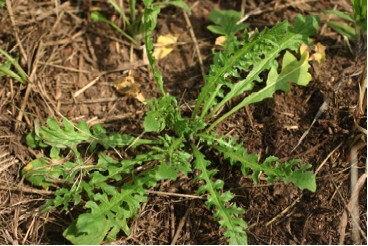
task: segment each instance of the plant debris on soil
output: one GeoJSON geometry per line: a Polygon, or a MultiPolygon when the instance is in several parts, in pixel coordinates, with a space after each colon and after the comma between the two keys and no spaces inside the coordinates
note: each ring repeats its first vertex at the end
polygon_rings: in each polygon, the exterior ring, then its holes
{"type": "MultiPolygon", "coordinates": [[[[366,65],[366,51],[357,54],[355,47],[347,44],[343,37],[327,27],[326,20],[333,17],[321,12],[330,9],[351,11],[350,0],[307,1],[265,0],[222,1],[218,0],[186,0],[192,10],[189,26],[181,10],[172,6],[163,8],[160,14],[155,36],[171,33],[180,36],[170,55],[157,62],[164,77],[165,87],[169,93],[177,97],[182,107],[190,109],[203,83],[200,61],[194,45],[199,45],[203,69],[207,71],[211,62],[216,36],[207,30],[209,12],[215,8],[242,11],[248,15],[249,30],[263,29],[284,20],[293,21],[296,14],[320,16],[321,26],[313,41],[326,46],[326,59],[323,63],[312,62],[311,73],[314,80],[306,87],[293,87],[290,93],[276,93],[274,97],[240,111],[217,127],[220,132],[240,139],[248,150],[259,154],[260,160],[272,154],[283,161],[297,158],[312,165],[317,176],[317,191],[313,193],[280,183],[256,184],[216,156],[211,157],[228,189],[235,193],[237,205],[246,210],[244,217],[248,224],[247,233],[251,244],[354,244],[351,219],[348,208],[353,190],[350,186],[350,168],[357,157],[358,178],[366,173],[366,96],[363,82],[366,65]],[[191,36],[190,29],[195,33],[196,41],[191,36]]],[[[86,120],[90,126],[101,122],[110,132],[122,132],[137,136],[143,132],[143,120],[147,106],[129,93],[118,93],[113,83],[120,80],[130,71],[140,92],[146,100],[160,95],[143,55],[143,48],[136,45],[131,53],[131,45],[106,24],[91,21],[89,15],[92,10],[98,9],[112,19],[117,21],[114,11],[105,1],[61,1],[39,0],[13,1],[7,0],[5,7],[0,8],[0,48],[17,58],[30,79],[25,85],[6,77],[0,78],[0,244],[68,244],[61,234],[79,214],[78,207],[68,213],[55,211],[40,214],[40,209],[47,199],[52,197],[52,191],[34,188],[22,178],[21,169],[35,158],[42,155],[42,151],[29,148],[25,143],[25,135],[38,125],[44,125],[48,117],[66,117],[74,122],[86,120]]],[[[121,234],[115,244],[227,244],[221,230],[202,200],[195,197],[195,182],[186,177],[173,182],[163,182],[149,192],[149,200],[130,223],[131,236],[121,234]]],[[[367,244],[367,190],[365,182],[358,195],[360,244],[367,244]]]]}

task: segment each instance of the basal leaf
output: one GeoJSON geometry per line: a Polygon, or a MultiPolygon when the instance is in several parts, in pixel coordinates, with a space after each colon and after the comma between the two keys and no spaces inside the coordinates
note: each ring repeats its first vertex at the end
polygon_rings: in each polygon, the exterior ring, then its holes
{"type": "Polygon", "coordinates": [[[158,99],[153,99],[148,102],[149,110],[146,114],[146,116],[143,124],[146,132],[159,132],[164,131],[165,127],[169,127],[170,129],[175,131],[181,137],[185,132],[189,131],[191,126],[188,120],[184,119],[181,115],[179,108],[178,108],[176,99],[172,96],[166,95],[158,99]]]}
{"type": "Polygon", "coordinates": [[[315,192],[316,190],[316,178],[315,174],[311,171],[305,171],[303,168],[297,169],[291,173],[291,175],[285,179],[286,182],[290,182],[294,184],[296,186],[301,189],[306,189],[312,192],[315,192]]]}
{"type": "Polygon", "coordinates": [[[165,125],[165,120],[160,113],[161,112],[154,111],[150,111],[146,113],[146,117],[145,117],[143,125],[145,130],[145,132],[160,132],[165,128],[166,124],[165,125]]]}
{"type": "Polygon", "coordinates": [[[211,25],[207,27],[207,29],[216,34],[223,35],[227,37],[227,39],[231,38],[239,31],[246,29],[248,25],[244,23],[237,24],[237,23],[240,19],[242,16],[241,12],[236,11],[232,10],[221,10],[213,9],[209,15],[208,19],[217,25],[211,25]]]}
{"type": "Polygon", "coordinates": [[[237,208],[235,204],[228,206],[227,203],[234,195],[229,191],[222,194],[219,192],[222,190],[224,182],[218,179],[214,181],[212,179],[213,175],[218,172],[215,170],[208,170],[208,166],[211,165],[209,161],[205,160],[204,155],[193,145],[192,145],[194,157],[195,157],[194,166],[196,169],[200,170],[201,174],[197,176],[197,179],[203,180],[206,184],[197,191],[201,194],[207,191],[208,196],[206,204],[209,208],[215,207],[214,217],[219,223],[221,227],[225,229],[224,236],[229,237],[229,243],[242,245],[247,244],[247,236],[245,232],[247,225],[243,219],[238,216],[244,213],[243,209],[237,208]]]}
{"type": "Polygon", "coordinates": [[[214,122],[208,129],[209,131],[220,122],[226,118],[230,115],[242,108],[246,106],[254,103],[259,102],[267,98],[271,98],[275,92],[280,90],[286,92],[286,93],[290,91],[290,83],[295,83],[295,84],[304,86],[308,84],[311,80],[311,76],[308,71],[310,66],[308,62],[308,53],[303,54],[299,61],[294,55],[287,51],[284,55],[280,73],[277,73],[278,65],[275,61],[270,65],[270,69],[266,83],[264,87],[256,92],[251,93],[249,96],[245,97],[242,101],[227,112],[214,122]]]}
{"type": "Polygon", "coordinates": [[[172,162],[175,164],[176,170],[181,172],[182,174],[187,175],[188,173],[192,173],[192,168],[190,160],[192,156],[192,155],[188,153],[183,150],[180,150],[173,154],[172,162]]]}
{"type": "MultiPolygon", "coordinates": [[[[157,133],[154,140],[118,133],[108,133],[102,125],[95,125],[91,131],[87,123],[83,121],[77,125],[64,117],[61,122],[55,119],[47,119],[47,126],[37,127],[25,138],[30,147],[50,148],[45,151],[49,156],[32,161],[22,171],[25,179],[35,185],[45,188],[55,186],[54,198],[46,202],[43,212],[57,207],[62,211],[70,211],[75,205],[84,206],[84,210],[62,234],[73,244],[99,244],[116,240],[120,232],[130,235],[129,221],[138,213],[142,203],[147,202],[147,189],[156,186],[158,181],[178,178],[179,174],[186,175],[196,170],[194,179],[202,181],[197,193],[208,195],[205,203],[213,212],[213,217],[218,222],[230,244],[247,244],[247,236],[244,230],[248,227],[241,215],[246,212],[234,204],[235,195],[229,191],[224,191],[225,185],[224,181],[218,178],[219,172],[215,167],[211,168],[211,164],[199,150],[198,146],[204,144],[220,153],[235,166],[239,166],[244,175],[252,175],[254,182],[258,182],[261,173],[266,177],[268,182],[279,180],[292,183],[300,188],[315,191],[316,187],[315,175],[310,171],[311,165],[299,165],[299,159],[279,164],[277,157],[271,156],[259,163],[256,153],[249,154],[246,149],[233,138],[227,137],[217,137],[216,133],[209,131],[219,122],[244,106],[272,97],[275,91],[290,91],[290,83],[305,86],[311,79],[308,69],[308,53],[302,53],[300,58],[295,57],[291,52],[297,52],[302,43],[311,44],[309,36],[314,34],[318,25],[316,18],[297,16],[293,26],[286,21],[278,24],[272,29],[265,28],[262,32],[255,31],[253,35],[243,34],[243,40],[238,40],[234,34],[246,28],[246,24],[236,24],[241,15],[238,11],[213,11],[209,18],[216,24],[208,28],[212,31],[230,36],[223,51],[214,54],[214,63],[205,79],[206,83],[200,94],[191,119],[184,117],[175,97],[169,95],[164,89],[162,76],[156,66],[156,61],[152,54],[153,46],[151,35],[155,28],[161,4],[169,4],[180,7],[187,11],[191,10],[183,1],[155,2],[151,0],[143,0],[145,7],[143,18],[147,56],[155,79],[163,97],[148,101],[149,108],[143,123],[145,131],[157,133]],[[115,160],[111,151],[108,155],[97,151],[113,148],[119,156],[121,147],[135,147],[143,144],[145,152],[125,152],[123,160],[115,160]],[[220,113],[224,105],[236,97],[243,96],[245,91],[248,96],[213,123],[206,130],[207,122],[211,122],[214,117],[220,113]],[[260,84],[256,92],[252,91],[256,83],[260,84]],[[86,146],[89,151],[81,152],[86,146]],[[98,154],[97,164],[93,162],[98,154]],[[281,54],[285,54],[279,64],[281,54]],[[127,158],[131,153],[136,156],[127,158]],[[137,166],[145,164],[142,168],[137,166]]],[[[112,22],[97,13],[93,13],[91,17],[109,24],[119,30],[112,22]]],[[[118,7],[115,2],[109,1],[114,7],[118,7]]],[[[0,76],[5,72],[0,69],[0,76]]]]}
{"type": "Polygon", "coordinates": [[[119,161],[118,161],[103,153],[101,153],[100,152],[98,161],[97,166],[99,167],[103,167],[105,169],[109,169],[107,168],[111,165],[115,165],[119,164],[119,161]]]}
{"type": "Polygon", "coordinates": [[[55,198],[47,201],[43,208],[42,212],[51,211],[49,210],[54,209],[61,206],[60,211],[68,211],[72,205],[74,201],[74,205],[80,203],[80,198],[79,194],[82,190],[82,186],[74,186],[71,188],[58,188],[55,192],[54,194],[55,198]]]}
{"type": "Polygon", "coordinates": [[[71,242],[71,243],[79,245],[97,245],[101,243],[105,237],[105,236],[111,227],[108,220],[101,211],[99,207],[96,203],[90,201],[85,206],[91,208],[91,213],[86,213],[79,216],[75,223],[71,225],[63,232],[63,236],[71,242]]]}
{"type": "Polygon", "coordinates": [[[308,62],[308,57],[306,53],[299,61],[289,52],[287,50],[283,58],[281,73],[279,75],[277,72],[277,67],[272,65],[266,84],[266,86],[259,91],[251,94],[243,102],[247,102],[247,105],[255,103],[263,100],[267,98],[271,98],[276,91],[281,90],[285,92],[290,92],[290,87],[289,83],[292,82],[296,84],[305,86],[310,82],[312,77],[308,72],[310,66],[308,62]]]}
{"type": "MultiPolygon", "coordinates": [[[[128,236],[130,232],[127,224],[127,220],[136,214],[140,206],[140,203],[146,201],[146,197],[142,185],[133,185],[125,184],[122,188],[120,193],[113,189],[110,193],[111,197],[110,199],[105,193],[101,194],[99,193],[95,194],[94,199],[96,201],[91,201],[87,202],[86,207],[91,211],[80,215],[75,222],[64,231],[63,236],[74,244],[100,244],[105,238],[110,230],[117,231],[123,230],[128,236]]],[[[117,238],[112,238],[114,234],[109,234],[110,240],[114,240],[117,238]]]]}
{"type": "Polygon", "coordinates": [[[34,129],[29,133],[27,134],[26,139],[26,143],[29,147],[33,148],[42,147],[46,147],[49,145],[42,143],[42,139],[38,136],[37,135],[35,129],[34,129]]]}
{"type": "Polygon", "coordinates": [[[155,174],[156,174],[156,179],[160,180],[167,179],[176,180],[176,179],[178,176],[178,174],[174,166],[165,163],[161,163],[158,168],[155,174]]]}
{"type": "Polygon", "coordinates": [[[61,159],[59,155],[60,155],[60,149],[55,147],[52,147],[50,151],[50,156],[52,159],[59,160],[61,159]]]}
{"type": "Polygon", "coordinates": [[[60,127],[56,119],[50,118],[47,121],[48,127],[42,126],[39,127],[39,136],[42,141],[46,144],[59,148],[64,148],[69,147],[69,148],[83,142],[93,140],[93,137],[88,128],[86,129],[83,123],[80,125],[82,129],[76,130],[73,124],[68,120],[64,118],[63,120],[64,128],[60,127]]]}
{"type": "MultiPolygon", "coordinates": [[[[311,44],[309,36],[315,33],[318,26],[318,22],[317,18],[309,16],[305,18],[301,16],[297,16],[294,22],[294,27],[285,21],[276,25],[270,29],[264,29],[262,33],[256,32],[249,40],[238,41],[234,40],[232,48],[216,53],[214,57],[214,63],[211,67],[204,86],[202,89],[192,114],[192,119],[198,117],[207,121],[216,116],[222,109],[226,103],[245,92],[253,89],[254,83],[258,82],[262,82],[261,74],[276,68],[277,64],[277,58],[281,52],[287,50],[298,51],[301,44],[304,43],[311,44]],[[245,78],[241,78],[240,74],[247,74],[245,78]],[[199,114],[200,108],[202,112],[199,114]]],[[[274,92],[270,92],[277,86],[284,88],[288,86],[278,81],[281,84],[269,84],[268,90],[265,90],[256,94],[251,94],[253,98],[246,97],[244,102],[236,106],[210,126],[208,130],[212,129],[216,125],[228,116],[246,105],[262,100],[270,96],[274,92]]]]}
{"type": "MultiPolygon", "coordinates": [[[[53,184],[48,181],[46,181],[47,178],[52,179],[52,175],[50,175],[50,168],[47,168],[48,164],[48,162],[46,158],[39,158],[32,161],[25,166],[22,170],[22,175],[24,175],[26,180],[33,184],[33,185],[38,186],[45,188],[52,186],[52,185],[53,184]]],[[[56,176],[58,176],[57,173],[56,176]]]]}
{"type": "Polygon", "coordinates": [[[305,17],[299,14],[295,17],[293,29],[292,27],[291,30],[292,34],[293,33],[305,43],[309,45],[313,44],[312,43],[309,37],[315,34],[317,31],[319,27],[319,18],[316,16],[307,16],[305,17]]]}
{"type": "MultiPolygon", "coordinates": [[[[229,160],[232,165],[239,165],[244,176],[248,175],[250,170],[252,171],[252,178],[255,183],[259,183],[259,174],[262,172],[267,178],[267,182],[272,182],[275,180],[281,180],[287,183],[291,182],[300,189],[307,189],[313,192],[316,190],[316,181],[315,174],[311,171],[306,171],[312,166],[305,164],[299,168],[298,166],[299,160],[294,160],[283,163],[278,163],[278,158],[274,156],[270,156],[265,159],[263,163],[259,163],[256,153],[248,154],[247,150],[240,144],[239,145],[229,142],[228,143],[222,138],[211,140],[210,146],[222,153],[225,158],[229,160]]],[[[206,138],[203,134],[202,137],[206,138]]]]}

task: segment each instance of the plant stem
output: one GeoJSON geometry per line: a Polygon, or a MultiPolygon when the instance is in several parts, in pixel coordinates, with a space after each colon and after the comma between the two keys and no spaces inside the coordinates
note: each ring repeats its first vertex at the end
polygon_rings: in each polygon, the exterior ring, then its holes
{"type": "Polygon", "coordinates": [[[136,6],[136,0],[130,0],[130,17],[132,25],[133,25],[134,22],[135,24],[136,16],[135,8],[136,6]]]}
{"type": "Polygon", "coordinates": [[[19,74],[20,78],[21,76],[21,80],[19,80],[19,82],[24,83],[27,81],[28,81],[28,79],[27,75],[16,60],[17,59],[15,59],[2,49],[0,47],[0,54],[4,55],[12,64],[16,69],[19,74]]]}

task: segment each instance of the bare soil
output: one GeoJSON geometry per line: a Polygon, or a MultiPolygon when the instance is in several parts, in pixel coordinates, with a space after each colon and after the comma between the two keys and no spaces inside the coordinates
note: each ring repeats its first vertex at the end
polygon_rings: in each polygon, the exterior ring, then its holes
{"type": "MultiPolygon", "coordinates": [[[[213,8],[240,10],[244,5],[244,11],[250,15],[247,21],[251,30],[269,27],[283,20],[293,20],[296,14],[314,14],[320,16],[321,26],[313,41],[326,45],[326,60],[321,64],[313,63],[311,70],[313,80],[307,87],[293,87],[289,94],[277,93],[274,97],[240,111],[218,127],[219,131],[230,136],[238,137],[249,151],[258,153],[261,159],[273,154],[283,160],[298,158],[305,163],[311,163],[317,175],[317,191],[313,193],[280,183],[254,185],[249,177],[244,177],[219,157],[211,156],[227,188],[236,193],[236,203],[247,211],[244,217],[249,226],[247,230],[250,244],[339,244],[340,239],[345,244],[367,244],[367,189],[365,183],[359,194],[359,214],[361,233],[360,242],[352,239],[352,224],[349,212],[346,230],[340,227],[351,196],[350,173],[353,152],[357,151],[358,177],[366,173],[366,92],[360,90],[366,62],[366,50],[359,51],[353,43],[350,48],[342,37],[327,27],[324,21],[334,17],[322,14],[321,10],[334,9],[345,11],[351,9],[349,0],[302,1],[270,0],[264,1],[251,0],[237,1],[206,0],[202,1],[186,0],[192,8],[190,21],[200,48],[204,71],[208,70],[216,37],[205,28],[209,25],[208,15],[213,8]],[[292,151],[315,118],[315,123],[298,147],[292,151]],[[317,119],[316,116],[324,102],[328,106],[317,119]],[[365,100],[360,108],[360,97],[365,100]]],[[[118,21],[111,7],[103,1],[84,1],[7,0],[7,7],[0,9],[0,48],[17,57],[30,78],[26,86],[4,76],[0,81],[0,244],[68,244],[61,234],[78,214],[78,210],[65,213],[55,211],[44,214],[39,213],[40,208],[52,195],[50,191],[37,189],[23,180],[20,169],[43,152],[31,149],[25,145],[25,136],[37,124],[45,124],[47,118],[64,116],[76,122],[86,120],[91,125],[102,123],[108,130],[127,133],[138,136],[143,132],[142,124],[146,108],[139,100],[126,94],[119,94],[113,86],[129,69],[136,78],[139,89],[146,99],[160,95],[143,57],[143,48],[135,47],[131,55],[130,44],[105,24],[92,22],[89,17],[90,11],[98,9],[111,19],[118,21]],[[97,79],[95,83],[76,97],[75,93],[97,79]]],[[[202,200],[157,193],[150,195],[149,200],[131,223],[132,234],[128,237],[121,234],[115,244],[226,244],[220,229],[202,200]]],[[[174,34],[180,35],[174,51],[158,63],[163,74],[167,91],[176,96],[183,106],[192,104],[204,82],[193,39],[181,10],[167,6],[161,12],[155,35],[174,34]]],[[[196,184],[191,179],[182,178],[177,181],[161,183],[154,191],[195,195],[196,184]]]]}

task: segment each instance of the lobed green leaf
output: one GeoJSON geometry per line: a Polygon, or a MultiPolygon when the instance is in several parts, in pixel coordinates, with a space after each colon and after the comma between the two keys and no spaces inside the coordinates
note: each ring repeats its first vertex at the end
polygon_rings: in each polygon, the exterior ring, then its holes
{"type": "MultiPolygon", "coordinates": [[[[126,224],[127,219],[132,217],[138,210],[140,206],[140,203],[146,201],[146,197],[141,187],[126,184],[122,188],[122,192],[113,192],[114,194],[110,199],[105,193],[101,194],[95,194],[95,201],[91,201],[87,202],[85,207],[90,209],[90,211],[79,216],[76,221],[65,230],[63,234],[64,237],[74,244],[100,244],[105,238],[110,230],[117,231],[123,230],[127,234],[129,235],[130,231],[126,224]]],[[[111,240],[116,239],[111,237],[116,236],[109,234],[111,240]]]]}
{"type": "Polygon", "coordinates": [[[223,35],[230,39],[234,37],[235,34],[239,31],[245,30],[248,26],[248,24],[244,23],[237,24],[237,23],[240,19],[242,16],[241,12],[236,11],[232,10],[219,10],[216,9],[212,10],[208,17],[210,21],[211,21],[217,25],[211,25],[207,27],[207,29],[216,34],[223,35]]]}
{"type": "MultiPolygon", "coordinates": [[[[281,180],[287,183],[292,183],[297,187],[301,189],[307,189],[313,192],[316,190],[316,179],[315,174],[311,171],[306,171],[312,166],[308,164],[305,164],[300,167],[298,167],[299,160],[294,160],[280,164],[277,157],[271,156],[265,159],[264,163],[259,163],[257,155],[254,153],[249,155],[245,148],[241,144],[235,145],[233,140],[228,141],[224,138],[215,138],[211,136],[210,146],[222,153],[225,158],[229,160],[232,165],[239,165],[244,176],[248,175],[250,170],[252,171],[252,178],[255,183],[259,183],[259,174],[262,173],[266,176],[268,182],[272,182],[275,180],[281,180]]],[[[206,140],[208,137],[201,135],[206,140]]]]}
{"type": "Polygon", "coordinates": [[[217,173],[217,170],[209,170],[208,167],[211,163],[209,161],[205,160],[204,155],[193,145],[192,145],[194,157],[195,157],[194,166],[197,169],[202,173],[195,178],[201,180],[205,181],[205,185],[201,186],[198,191],[199,194],[208,193],[206,204],[209,208],[214,207],[215,209],[214,217],[219,223],[221,227],[225,229],[224,236],[229,238],[229,243],[242,245],[247,244],[247,236],[245,232],[247,225],[243,219],[238,216],[245,211],[239,208],[234,204],[228,206],[227,203],[235,196],[230,192],[228,191],[222,194],[220,192],[222,189],[224,184],[223,181],[218,179],[214,181],[212,180],[214,175],[217,173]]]}
{"type": "MultiPolygon", "coordinates": [[[[301,86],[305,86],[310,82],[312,78],[308,70],[310,66],[308,62],[308,54],[306,53],[302,54],[300,61],[293,55],[290,52],[286,51],[282,63],[281,67],[281,71],[282,72],[278,73],[278,63],[274,61],[268,65],[269,67],[269,71],[267,79],[266,84],[263,88],[257,91],[252,93],[246,97],[238,104],[219,118],[213,123],[210,126],[207,130],[209,131],[226,118],[245,106],[261,101],[267,98],[272,98],[273,94],[277,91],[282,91],[286,92],[286,93],[290,91],[290,82],[301,86]]],[[[236,84],[233,88],[235,88],[233,96],[237,96],[236,89],[238,86],[240,91],[242,84],[236,84]]],[[[249,74],[245,82],[248,82],[253,83],[250,75],[249,74]]],[[[214,109],[214,113],[221,108],[218,106],[223,104],[221,103],[214,109]]],[[[224,99],[229,98],[232,92],[230,92],[224,99]]]]}
{"type": "MultiPolygon", "coordinates": [[[[305,18],[297,16],[294,22],[294,26],[292,26],[286,21],[282,22],[270,29],[266,29],[261,33],[256,32],[250,40],[245,40],[241,42],[234,42],[235,46],[231,49],[222,51],[215,54],[214,59],[214,63],[210,68],[209,74],[206,77],[206,82],[199,96],[192,115],[193,120],[197,116],[201,107],[202,107],[200,118],[209,120],[219,113],[225,104],[235,97],[253,89],[255,82],[262,82],[261,73],[269,70],[277,65],[276,59],[282,51],[287,50],[297,51],[302,43],[311,43],[309,36],[314,34],[318,26],[318,20],[314,17],[309,16],[305,18]],[[241,78],[241,73],[247,73],[246,78],[241,78]]],[[[243,104],[234,108],[228,113],[226,117],[243,107],[243,104]]],[[[275,86],[269,86],[270,94],[272,88],[276,90],[275,86]]]]}

